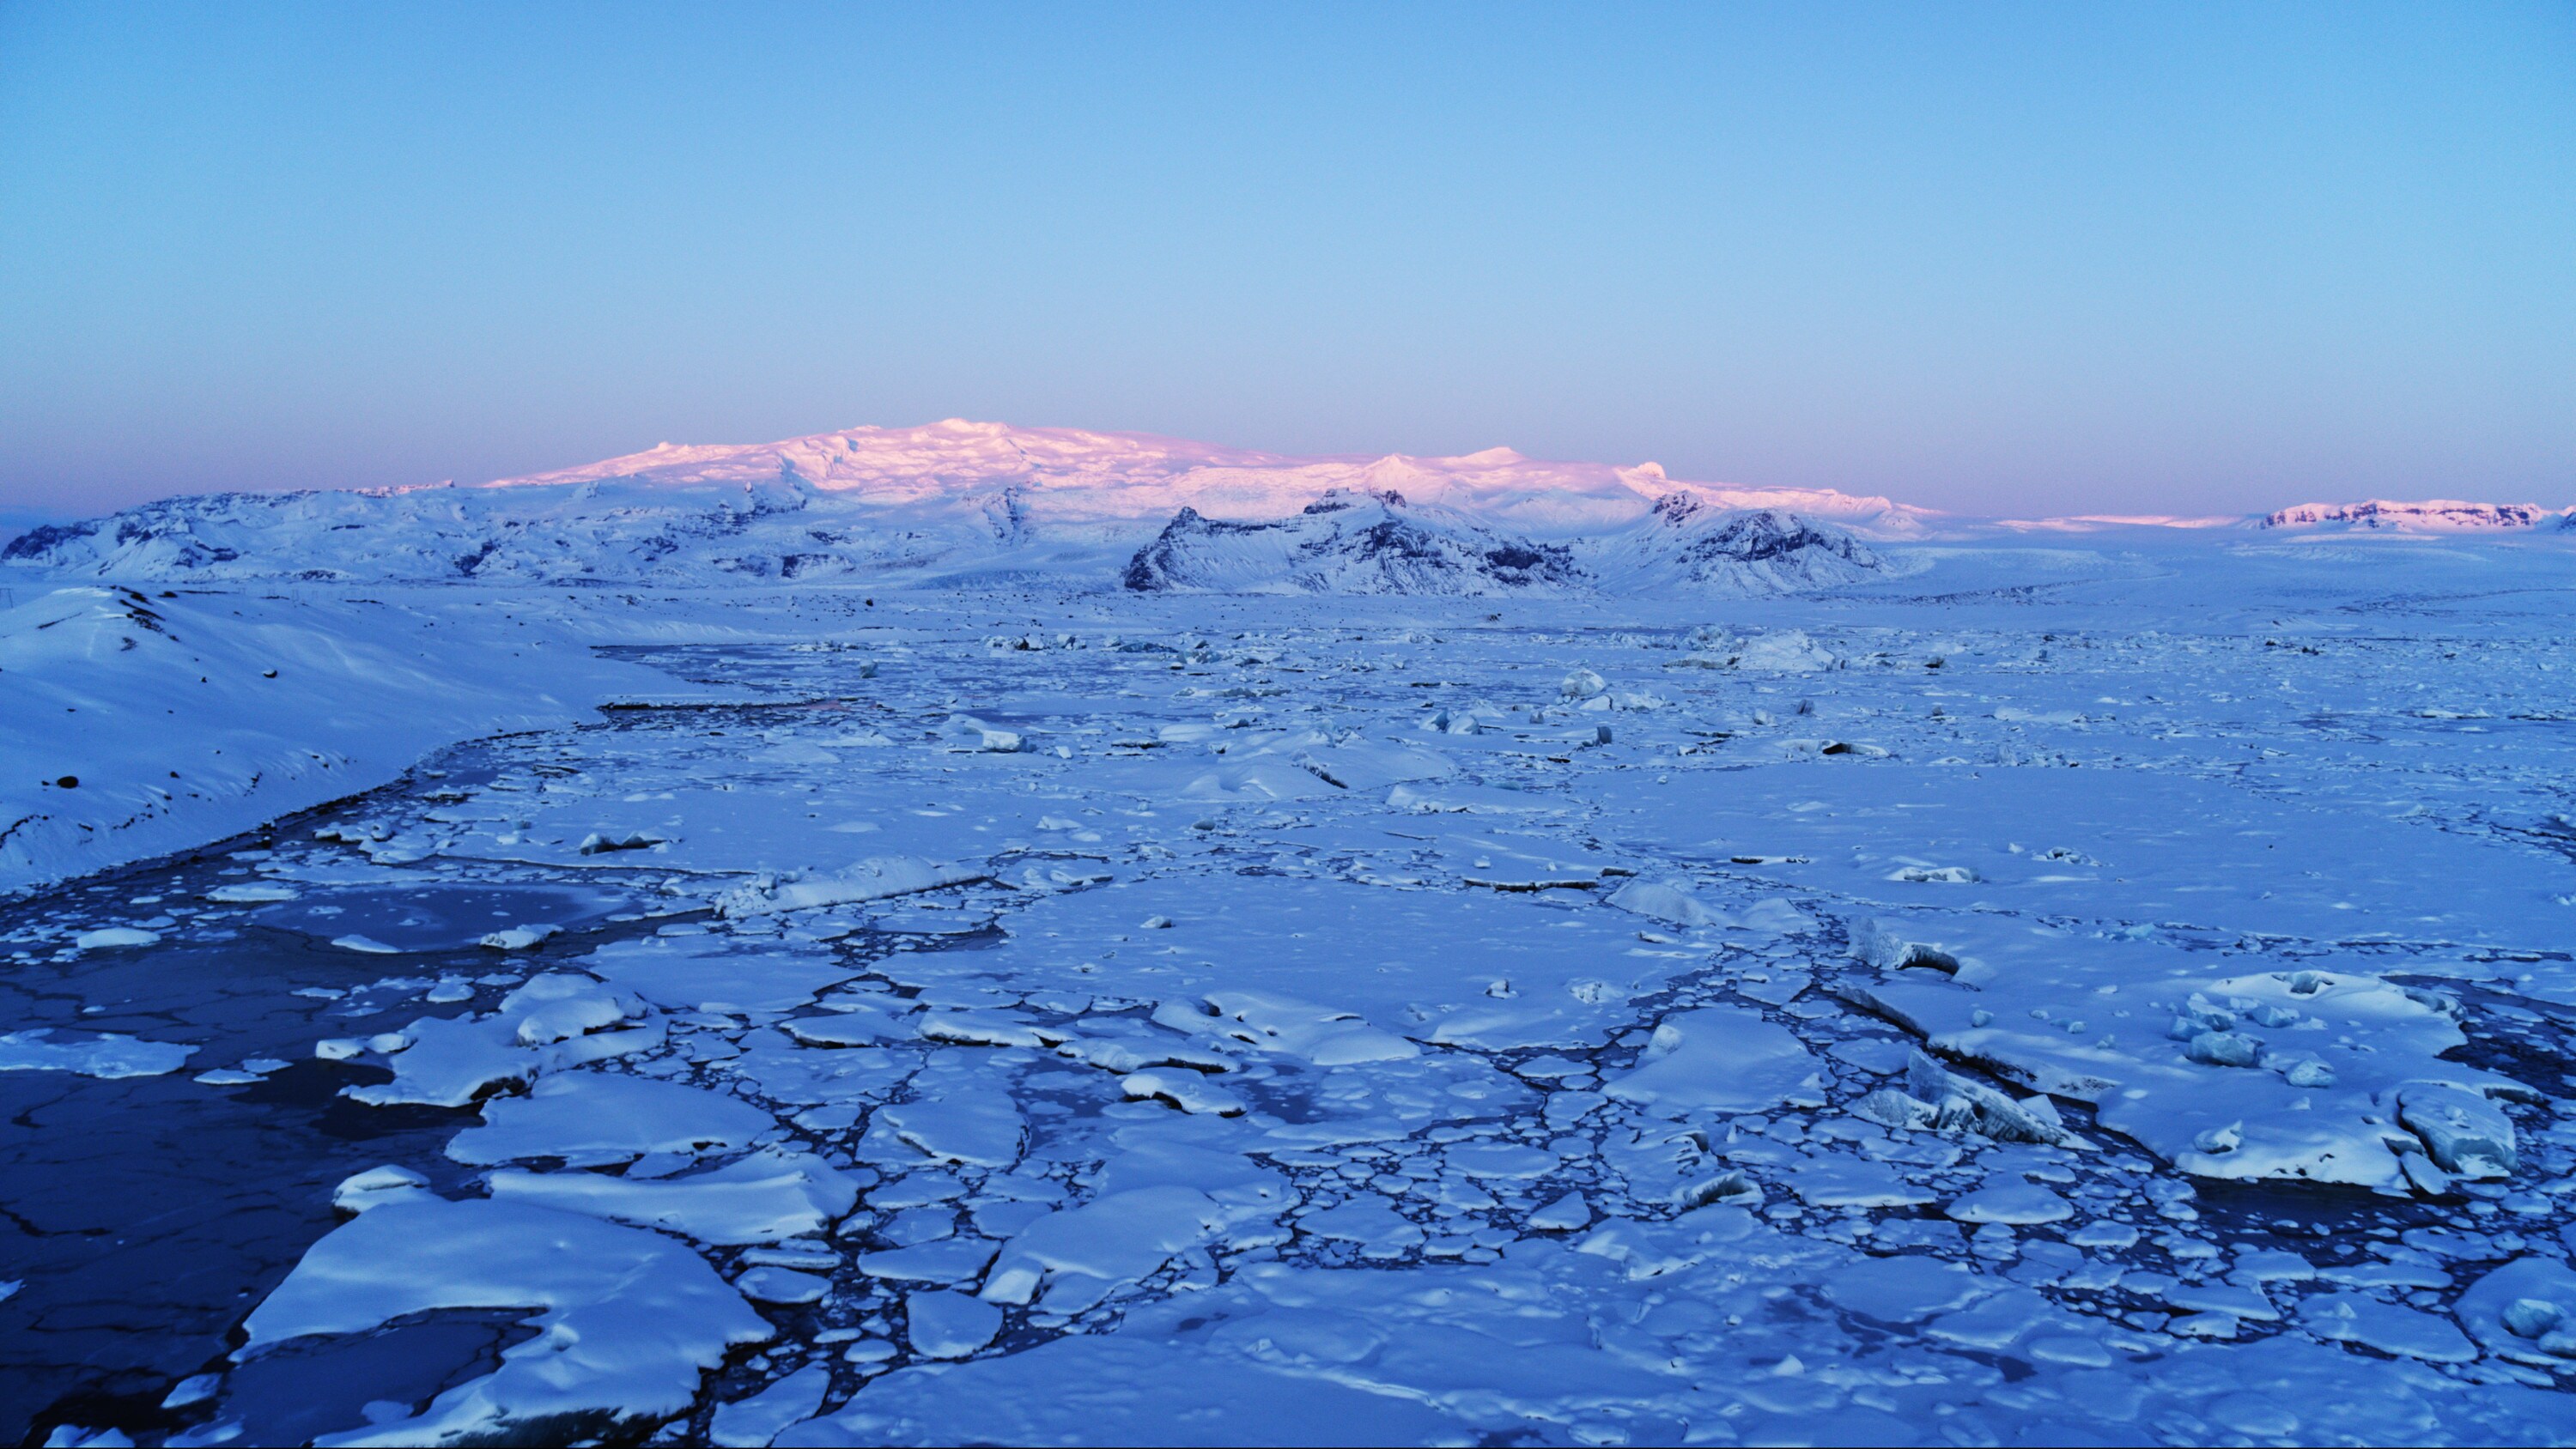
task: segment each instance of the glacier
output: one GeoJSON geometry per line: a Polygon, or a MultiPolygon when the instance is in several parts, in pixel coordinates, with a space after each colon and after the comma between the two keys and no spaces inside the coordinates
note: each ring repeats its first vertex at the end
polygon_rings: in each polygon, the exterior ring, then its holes
{"type": "Polygon", "coordinates": [[[2576,952],[2576,684],[2563,661],[2576,539],[2532,505],[2360,502],[2223,518],[1972,519],[1863,496],[1694,484],[1661,470],[1518,456],[1294,458],[1155,437],[950,421],[739,447],[671,447],[489,486],[175,498],[16,539],[0,572],[0,1029],[8,1054],[0,1434],[35,1443],[2442,1443],[2576,1440],[2576,952]]]}

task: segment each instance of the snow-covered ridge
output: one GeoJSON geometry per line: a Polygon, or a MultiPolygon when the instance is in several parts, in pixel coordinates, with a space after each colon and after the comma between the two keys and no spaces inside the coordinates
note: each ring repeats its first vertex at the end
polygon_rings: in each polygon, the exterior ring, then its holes
{"type": "Polygon", "coordinates": [[[2265,529],[2342,527],[2413,532],[2470,532],[2537,528],[2555,519],[2561,529],[2569,527],[2576,513],[2528,504],[2509,504],[2434,499],[2414,501],[2370,500],[2346,503],[2309,503],[2281,509],[2263,518],[2257,526],[2265,529]]]}

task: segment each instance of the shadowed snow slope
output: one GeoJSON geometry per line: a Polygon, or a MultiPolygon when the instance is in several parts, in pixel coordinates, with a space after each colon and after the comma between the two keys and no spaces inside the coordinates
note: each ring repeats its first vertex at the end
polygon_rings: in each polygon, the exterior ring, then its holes
{"type": "Polygon", "coordinates": [[[152,598],[129,588],[66,587],[0,613],[0,755],[13,767],[0,776],[0,893],[175,849],[393,780],[426,751],[474,734],[568,724],[612,691],[688,692],[667,674],[593,657],[586,649],[529,631],[479,596],[458,596],[455,607],[413,607],[357,600],[311,603],[243,596],[152,598]]]}

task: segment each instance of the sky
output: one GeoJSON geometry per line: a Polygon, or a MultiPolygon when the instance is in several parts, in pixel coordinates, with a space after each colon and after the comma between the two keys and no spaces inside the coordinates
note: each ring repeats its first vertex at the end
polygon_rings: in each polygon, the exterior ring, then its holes
{"type": "Polygon", "coordinates": [[[1973,513],[2244,512],[2313,499],[2437,496],[2576,504],[2576,4],[2546,3],[1389,5],[137,5],[0,0],[0,511],[80,516],[175,492],[481,481],[677,442],[746,442],[951,417],[1161,433],[1291,453],[1456,454],[1504,444],[1536,457],[1659,462],[1679,478],[1841,489],[1973,513]]]}

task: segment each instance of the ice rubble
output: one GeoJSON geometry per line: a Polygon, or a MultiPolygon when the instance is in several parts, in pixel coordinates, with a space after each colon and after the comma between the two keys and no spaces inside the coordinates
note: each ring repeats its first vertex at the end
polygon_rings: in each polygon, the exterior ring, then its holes
{"type": "MultiPolygon", "coordinates": [[[[615,879],[645,907],[456,967],[341,956],[341,969],[409,971],[425,1004],[326,1042],[354,1102],[455,1107],[429,1160],[343,1177],[335,1228],[255,1314],[252,1355],[458,1306],[511,1311],[541,1330],[459,1385],[350,1440],[526,1431],[552,1413],[629,1419],[624,1431],[729,1442],[1452,1440],[1517,1434],[1582,1441],[2564,1438],[2569,1140],[2543,1007],[2575,982],[2548,950],[2564,858],[2480,823],[2533,770],[2467,735],[2407,735],[2460,775],[2359,790],[2294,751],[2367,707],[2370,731],[2468,729],[2554,698],[2555,678],[2521,662],[2484,716],[2424,717],[2398,669],[2088,626],[2040,639],[2004,605],[1878,605],[1705,625],[1705,605],[1630,638],[1555,614],[1488,631],[1477,603],[1365,628],[1297,601],[1193,603],[1169,646],[976,598],[879,598],[864,677],[836,652],[693,645],[693,670],[775,671],[792,710],[643,713],[610,729],[519,738],[436,788],[363,802],[257,867],[290,890],[339,858],[396,885],[440,874],[615,879]],[[1884,740],[1887,754],[1780,750],[1792,737],[1884,740]],[[415,1283],[367,1259],[402,1241],[415,1283]],[[591,835],[661,843],[582,855],[591,835]]],[[[181,943],[226,923],[144,903],[25,935],[26,958],[82,969],[75,930],[126,918],[181,943]]],[[[190,912],[257,907],[189,886],[190,912]]]]}

